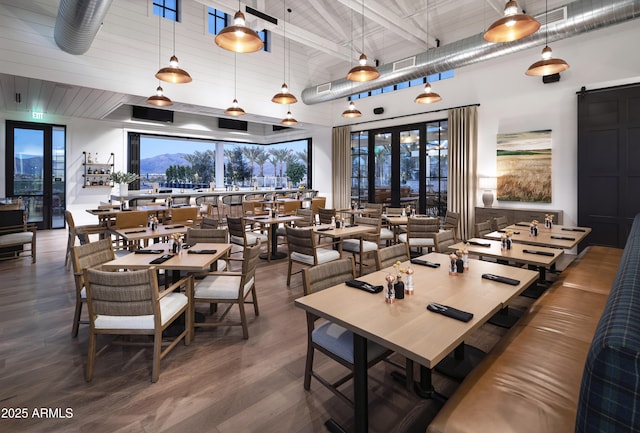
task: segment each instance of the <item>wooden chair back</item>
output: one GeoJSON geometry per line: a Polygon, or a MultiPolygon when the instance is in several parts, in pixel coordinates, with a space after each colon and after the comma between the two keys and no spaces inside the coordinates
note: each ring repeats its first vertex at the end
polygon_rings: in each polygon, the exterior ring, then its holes
{"type": "Polygon", "coordinates": [[[289,255],[290,256],[294,253],[304,254],[305,255],[314,257],[314,264],[317,263],[316,248],[316,239],[313,230],[305,228],[297,228],[289,226],[285,226],[289,255]]]}
{"type": "Polygon", "coordinates": [[[490,221],[486,221],[484,222],[480,222],[475,224],[475,237],[481,238],[483,237],[492,231],[491,223],[490,221]]]}
{"type": "Polygon", "coordinates": [[[447,210],[445,216],[443,224],[443,229],[448,230],[453,230],[455,239],[459,238],[458,237],[460,213],[454,212],[447,210]]]}
{"type": "Polygon", "coordinates": [[[305,219],[295,221],[295,226],[300,227],[309,227],[313,226],[313,210],[306,208],[297,208],[294,215],[303,217],[305,219]]]}
{"type": "Polygon", "coordinates": [[[355,266],[353,257],[347,257],[347,258],[336,260],[309,268],[302,269],[303,277],[303,291],[305,296],[345,282],[346,281],[355,278],[355,266]]]}
{"type": "Polygon", "coordinates": [[[440,222],[439,218],[433,217],[409,217],[407,227],[407,234],[408,238],[433,238],[435,233],[439,232],[440,228],[440,222]]]}
{"type": "Polygon", "coordinates": [[[171,208],[171,223],[183,222],[190,223],[196,223],[198,216],[199,208],[195,207],[185,207],[181,208],[171,208]]]}
{"type": "Polygon", "coordinates": [[[382,248],[378,250],[378,255],[380,267],[378,270],[387,268],[392,266],[398,261],[402,262],[406,261],[410,259],[410,255],[409,248],[407,243],[399,243],[386,247],[382,248]]]}
{"type": "Polygon", "coordinates": [[[493,226],[493,230],[500,230],[505,228],[509,225],[507,216],[500,216],[502,217],[498,217],[494,218],[493,222],[494,222],[493,226]]]}
{"type": "Polygon", "coordinates": [[[139,227],[146,227],[147,223],[148,213],[145,211],[124,211],[116,214],[115,225],[118,229],[130,228],[139,227]]]}
{"type": "Polygon", "coordinates": [[[199,228],[188,228],[185,238],[185,242],[189,244],[194,244],[199,242],[206,243],[229,243],[229,233],[227,229],[209,228],[211,229],[199,228]]]}
{"type": "Polygon", "coordinates": [[[332,208],[318,208],[317,214],[319,215],[319,219],[321,224],[327,224],[331,223],[332,216],[334,219],[336,215],[336,209],[332,208]]]}
{"type": "Polygon", "coordinates": [[[441,253],[448,253],[448,246],[452,245],[457,242],[454,237],[454,233],[453,230],[446,230],[435,233],[434,242],[436,252],[441,253]]]}
{"type": "Polygon", "coordinates": [[[319,197],[319,196],[311,199],[311,208],[314,214],[317,214],[319,209],[325,207],[326,203],[326,197],[319,197]]]}

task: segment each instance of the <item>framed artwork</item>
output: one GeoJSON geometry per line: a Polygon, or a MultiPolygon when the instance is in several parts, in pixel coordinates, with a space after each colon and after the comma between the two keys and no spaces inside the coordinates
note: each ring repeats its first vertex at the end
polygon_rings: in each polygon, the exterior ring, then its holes
{"type": "Polygon", "coordinates": [[[497,135],[497,201],[510,201],[551,203],[551,181],[552,177],[551,166],[552,149],[551,130],[540,130],[497,135]]]}

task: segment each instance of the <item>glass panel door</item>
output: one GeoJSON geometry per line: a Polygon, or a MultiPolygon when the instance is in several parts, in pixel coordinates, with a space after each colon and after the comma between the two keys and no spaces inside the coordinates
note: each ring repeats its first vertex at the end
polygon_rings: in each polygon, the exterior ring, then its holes
{"type": "Polygon", "coordinates": [[[375,191],[374,202],[389,205],[391,201],[392,163],[392,134],[390,133],[378,133],[374,135],[374,185],[375,191]]]}
{"type": "Polygon", "coordinates": [[[53,127],[49,125],[7,121],[6,136],[6,195],[8,199],[23,199],[27,213],[28,222],[35,223],[39,229],[64,228],[65,188],[65,129],[61,127],[53,127]]]}
{"type": "Polygon", "coordinates": [[[428,122],[427,127],[426,160],[426,177],[425,181],[426,185],[427,213],[434,216],[442,216],[446,213],[447,205],[448,177],[448,121],[428,122]]]}
{"type": "Polygon", "coordinates": [[[369,186],[368,179],[368,132],[351,133],[351,159],[352,163],[351,176],[351,200],[356,202],[358,206],[369,201],[368,190],[369,186]]]}
{"type": "Polygon", "coordinates": [[[400,204],[403,206],[410,206],[414,209],[417,209],[418,201],[420,190],[419,186],[420,180],[419,170],[420,168],[420,130],[416,130],[400,131],[399,136],[400,177],[400,204]]]}

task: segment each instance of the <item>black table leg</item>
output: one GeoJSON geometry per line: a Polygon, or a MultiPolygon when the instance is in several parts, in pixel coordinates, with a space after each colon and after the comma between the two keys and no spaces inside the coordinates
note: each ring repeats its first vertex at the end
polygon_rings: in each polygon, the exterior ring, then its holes
{"type": "Polygon", "coordinates": [[[439,363],[435,367],[438,372],[460,381],[464,379],[468,374],[481,360],[486,353],[475,347],[461,343],[454,351],[452,355],[450,354],[439,363]]]}
{"type": "Polygon", "coordinates": [[[258,256],[262,259],[275,260],[284,258],[288,255],[285,253],[277,251],[277,224],[271,224],[270,227],[271,242],[270,257],[268,253],[263,253],[258,256]]]}
{"type": "Polygon", "coordinates": [[[520,317],[520,315],[511,313],[508,306],[506,306],[488,320],[488,322],[494,325],[505,328],[511,328],[517,321],[520,317]]]}

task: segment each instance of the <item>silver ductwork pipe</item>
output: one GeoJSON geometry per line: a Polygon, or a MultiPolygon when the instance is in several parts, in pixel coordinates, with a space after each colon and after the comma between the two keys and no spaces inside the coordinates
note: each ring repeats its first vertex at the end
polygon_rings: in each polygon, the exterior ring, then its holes
{"type": "Polygon", "coordinates": [[[63,50],[71,54],[77,55],[84,54],[90,47],[113,0],[61,0],[55,24],[54,35],[56,44],[63,50]]]}
{"type": "Polygon", "coordinates": [[[433,74],[459,68],[535,47],[544,44],[547,31],[549,42],[565,39],[582,33],[617,24],[640,17],[640,0],[579,0],[557,9],[563,16],[566,9],[566,19],[555,20],[551,18],[553,10],[546,14],[549,24],[541,27],[535,34],[515,42],[497,44],[486,42],[480,34],[440,47],[424,52],[411,57],[378,67],[381,76],[374,81],[357,83],[344,79],[337,80],[304,89],[301,96],[303,102],[310,105],[333,100],[415,79],[433,74]]]}

